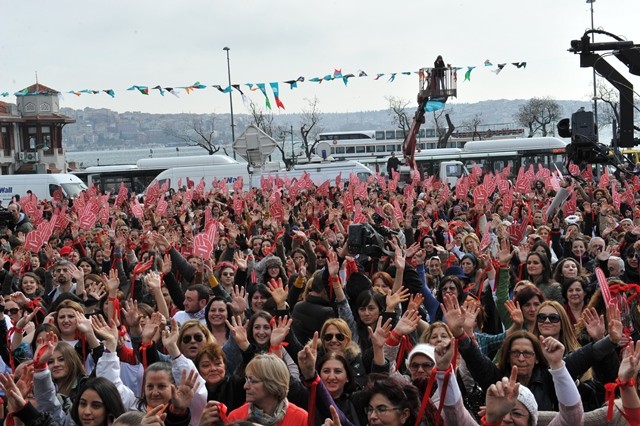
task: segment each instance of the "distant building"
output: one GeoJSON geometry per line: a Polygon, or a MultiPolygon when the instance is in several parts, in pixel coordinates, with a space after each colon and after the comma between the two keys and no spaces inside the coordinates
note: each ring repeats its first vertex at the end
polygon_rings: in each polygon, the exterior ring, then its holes
{"type": "Polygon", "coordinates": [[[68,170],[62,145],[62,129],[66,124],[75,123],[74,119],[60,113],[59,102],[59,92],[41,84],[37,83],[16,93],[16,104],[0,102],[0,174],[60,173],[68,170]]]}

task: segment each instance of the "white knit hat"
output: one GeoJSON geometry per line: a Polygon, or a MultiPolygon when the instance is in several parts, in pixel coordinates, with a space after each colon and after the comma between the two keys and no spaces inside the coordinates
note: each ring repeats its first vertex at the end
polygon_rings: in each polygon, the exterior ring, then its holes
{"type": "Polygon", "coordinates": [[[523,404],[529,412],[532,422],[529,424],[537,425],[538,419],[538,405],[536,400],[534,396],[530,390],[526,387],[520,383],[519,390],[519,394],[517,400],[523,404]]]}
{"type": "Polygon", "coordinates": [[[435,363],[435,350],[434,346],[427,344],[422,343],[414,346],[414,347],[409,354],[406,361],[406,365],[408,368],[412,359],[415,355],[420,354],[427,356],[429,359],[435,363]]]}

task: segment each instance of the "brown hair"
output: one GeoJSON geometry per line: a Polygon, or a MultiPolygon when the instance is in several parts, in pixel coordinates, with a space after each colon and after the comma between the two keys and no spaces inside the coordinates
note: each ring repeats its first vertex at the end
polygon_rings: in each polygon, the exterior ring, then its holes
{"type": "Polygon", "coordinates": [[[510,350],[514,341],[518,339],[525,339],[531,342],[534,350],[537,363],[543,367],[548,369],[548,363],[542,351],[541,345],[538,338],[533,334],[524,330],[519,330],[509,335],[502,344],[498,367],[504,375],[506,374],[510,374],[512,366],[510,360],[510,350]]]}

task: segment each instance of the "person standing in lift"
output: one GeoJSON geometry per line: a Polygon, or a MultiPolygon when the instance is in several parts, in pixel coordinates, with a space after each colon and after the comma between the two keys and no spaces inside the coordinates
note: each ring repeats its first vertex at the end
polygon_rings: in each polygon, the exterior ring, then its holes
{"type": "Polygon", "coordinates": [[[434,69],[433,74],[435,81],[434,88],[436,92],[443,92],[446,90],[445,83],[445,72],[446,66],[444,61],[441,55],[438,55],[434,63],[434,69]]]}

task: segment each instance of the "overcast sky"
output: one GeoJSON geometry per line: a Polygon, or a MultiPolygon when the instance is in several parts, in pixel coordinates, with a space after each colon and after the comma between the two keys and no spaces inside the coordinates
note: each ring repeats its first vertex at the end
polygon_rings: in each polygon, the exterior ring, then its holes
{"type": "MultiPolygon", "coordinates": [[[[386,95],[415,100],[418,84],[417,76],[398,75],[391,84],[386,76],[375,82],[374,74],[410,71],[432,65],[436,56],[441,53],[447,63],[460,67],[457,102],[474,102],[491,99],[526,99],[536,96],[585,100],[591,90],[591,70],[579,68],[579,57],[567,51],[571,39],[578,39],[591,24],[589,4],[582,0],[355,0],[333,1],[283,0],[133,0],[57,0],[1,0],[5,5],[0,16],[0,92],[14,92],[34,83],[37,69],[40,82],[60,91],[91,89],[115,89],[114,100],[104,93],[97,95],[65,95],[61,105],[73,108],[104,107],[119,111],[222,113],[229,112],[229,96],[210,88],[177,98],[152,91],[149,97],[124,90],[132,85],[186,86],[198,81],[206,85],[228,86],[226,57],[223,47],[230,47],[232,84],[280,81],[280,95],[287,112],[299,112],[308,98],[318,97],[321,112],[349,112],[387,108],[386,95]],[[366,70],[368,78],[351,78],[347,88],[340,80],[317,83],[304,82],[292,91],[283,81],[303,76],[308,78],[331,74],[336,67],[346,73],[366,70]],[[509,63],[498,76],[482,64],[487,58],[494,64],[509,63]],[[475,66],[470,82],[461,82],[468,65],[475,66]],[[526,69],[515,69],[510,62],[527,61],[526,69]]],[[[640,44],[640,0],[597,0],[594,6],[596,26],[640,44]]],[[[238,93],[234,95],[234,111],[247,113],[238,93]]],[[[263,106],[263,96],[258,92],[250,92],[251,99],[263,106]]],[[[624,71],[624,75],[637,87],[640,80],[624,71]]],[[[610,41],[604,36],[597,36],[595,41],[610,41]]],[[[0,100],[15,102],[14,95],[0,100]]]]}

